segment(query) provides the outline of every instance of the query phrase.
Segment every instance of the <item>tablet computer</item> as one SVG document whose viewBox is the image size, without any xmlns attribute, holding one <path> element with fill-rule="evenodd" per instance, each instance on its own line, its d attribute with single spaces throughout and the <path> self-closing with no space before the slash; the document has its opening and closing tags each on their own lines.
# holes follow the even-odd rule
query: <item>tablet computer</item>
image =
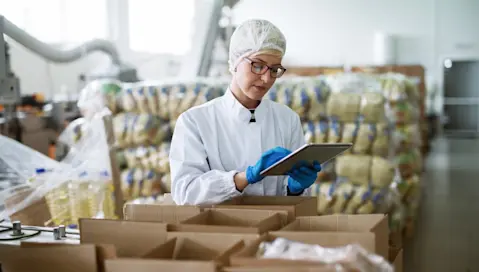
<svg viewBox="0 0 479 272">
<path fill-rule="evenodd" d="M 296 150 L 292 153 L 271 166 L 260 173 L 263 176 L 270 176 L 287 175 L 286 173 L 299 163 L 303 161 L 313 164 L 314 161 L 318 161 L 321 165 L 322 164 L 330 160 L 352 147 L 351 143 L 337 143 L 333 144 L 307 144 Z"/>
</svg>

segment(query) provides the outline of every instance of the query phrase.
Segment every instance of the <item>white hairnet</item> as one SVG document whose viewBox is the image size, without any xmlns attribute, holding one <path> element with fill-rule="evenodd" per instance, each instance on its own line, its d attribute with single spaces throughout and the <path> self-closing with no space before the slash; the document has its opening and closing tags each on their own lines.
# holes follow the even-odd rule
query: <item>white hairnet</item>
<svg viewBox="0 0 479 272">
<path fill-rule="evenodd" d="M 235 30 L 231 37 L 229 49 L 229 68 L 232 73 L 240 61 L 245 57 L 251 54 L 264 50 L 277 50 L 284 56 L 286 49 L 286 40 L 282 32 L 274 25 L 270 22 L 266 20 L 252 19 L 244 22 Z"/>
</svg>

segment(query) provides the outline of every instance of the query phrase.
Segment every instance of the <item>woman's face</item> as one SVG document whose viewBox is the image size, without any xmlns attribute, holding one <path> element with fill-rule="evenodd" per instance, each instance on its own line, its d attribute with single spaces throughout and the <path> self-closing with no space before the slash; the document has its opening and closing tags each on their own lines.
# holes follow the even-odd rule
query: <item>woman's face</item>
<svg viewBox="0 0 479 272">
<path fill-rule="evenodd" d="M 261 100 L 277 79 L 271 76 L 271 70 L 269 69 L 262 75 L 257 74 L 262 66 L 264 70 L 268 68 L 263 65 L 271 67 L 281 67 L 281 57 L 267 54 L 259 54 L 243 59 L 237 67 L 235 75 L 236 82 L 245 95 L 250 99 L 255 100 Z M 257 73 L 252 73 L 254 69 Z"/>
</svg>

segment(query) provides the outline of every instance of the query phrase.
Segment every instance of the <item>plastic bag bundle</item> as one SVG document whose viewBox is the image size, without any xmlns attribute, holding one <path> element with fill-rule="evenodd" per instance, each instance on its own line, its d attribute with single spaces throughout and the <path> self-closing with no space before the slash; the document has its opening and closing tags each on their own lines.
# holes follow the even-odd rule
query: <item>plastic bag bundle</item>
<svg viewBox="0 0 479 272">
<path fill-rule="evenodd" d="M 89 83 L 81 90 L 78 102 L 78 106 L 83 116 L 88 119 L 92 117 L 100 111 L 107 109 L 113 113 L 120 111 L 120 101 L 122 90 L 122 83 L 118 81 L 110 79 L 104 79 L 100 80 L 94 80 Z"/>
<path fill-rule="evenodd" d="M 128 168 L 138 168 L 153 169 L 159 173 L 169 173 L 169 159 L 168 155 L 170 142 L 164 142 L 157 146 L 153 145 L 147 146 L 142 146 L 131 148 L 126 148 L 123 152 L 124 157 Z"/>
<path fill-rule="evenodd" d="M 389 208 L 387 199 L 389 188 L 374 188 L 370 186 L 359 186 L 343 181 L 334 181 L 332 182 L 323 182 L 314 184 L 312 188 L 312 195 L 318 197 L 318 214 L 322 215 L 333 214 L 361 214 L 384 213 L 388 212 Z"/>
<path fill-rule="evenodd" d="M 129 200 L 134 199 L 140 197 L 145 197 L 158 195 L 163 192 L 161 187 L 161 177 L 152 169 L 133 168 L 125 170 L 121 173 L 121 180 L 123 196 L 125 200 Z"/>
<path fill-rule="evenodd" d="M 325 248 L 318 245 L 305 244 L 281 238 L 277 238 L 270 242 L 262 242 L 259 246 L 256 254 L 258 258 L 275 259 L 300 260 L 319 262 L 314 266 L 318 269 L 317 265 L 324 266 L 325 269 L 329 268 L 333 268 L 337 271 L 356 271 L 365 272 L 382 271 L 380 272 L 394 271 L 390 264 L 380 256 L 368 252 L 360 246 L 355 244 L 334 248 Z"/>
<path fill-rule="evenodd" d="M 123 148 L 133 146 L 152 144 L 150 145 L 157 145 L 166 140 L 169 140 L 171 136 L 171 129 L 168 124 L 163 122 L 159 117 L 149 114 L 123 113 L 119 113 L 113 119 L 113 125 L 115 137 L 118 146 Z"/>
</svg>

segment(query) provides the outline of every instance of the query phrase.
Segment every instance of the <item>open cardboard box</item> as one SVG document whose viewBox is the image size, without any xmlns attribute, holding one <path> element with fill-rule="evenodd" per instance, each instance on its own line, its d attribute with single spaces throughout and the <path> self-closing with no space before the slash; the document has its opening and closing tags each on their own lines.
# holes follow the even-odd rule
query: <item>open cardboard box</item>
<svg viewBox="0 0 479 272">
<path fill-rule="evenodd" d="M 339 215 L 331 215 L 307 217 L 298 217 L 292 222 L 277 232 L 272 232 L 272 234 L 281 235 L 286 232 L 294 232 L 308 234 L 316 237 L 320 235 L 324 238 L 319 245 L 326 247 L 343 246 L 352 243 L 357 243 L 367 250 L 377 254 L 388 260 L 389 252 L 389 229 L 387 216 L 380 214 L 356 215 L 347 215 L 341 214 Z M 353 235 L 343 236 L 348 233 Z M 369 235 L 361 235 L 363 234 L 371 234 Z"/>
<path fill-rule="evenodd" d="M 253 238 L 248 236 L 238 235 L 203 233 L 170 233 L 167 242 L 153 249 L 139 258 L 122 258 L 105 260 L 105 268 L 107 272 L 123 272 L 136 270 L 145 272 L 154 271 L 185 271 L 212 272 L 219 271 L 220 268 L 229 264 L 229 259 L 230 255 L 242 249 L 245 244 L 242 237 Z"/>
<path fill-rule="evenodd" d="M 114 245 L 116 249 L 116 253 L 118 257 L 138 257 L 147 253 L 167 241 L 167 224 L 154 222 L 142 222 L 115 220 L 93 219 L 79 219 L 80 239 L 80 244 L 109 244 Z"/>
<path fill-rule="evenodd" d="M 266 210 L 271 210 L 288 211 L 287 223 L 293 221 L 296 216 L 312 216 L 317 215 L 317 197 L 289 196 L 239 196 L 213 206 L 219 208 L 245 209 Z"/>
<path fill-rule="evenodd" d="M 267 231 L 276 230 L 280 229 L 282 226 L 282 219 L 280 214 L 274 211 L 262 210 L 250 210 L 246 211 L 241 209 L 210 209 L 181 222 L 181 224 L 173 225 L 169 226 L 169 230 L 174 231 L 204 232 L 223 233 L 263 233 Z"/>
<path fill-rule="evenodd" d="M 137 221 L 154 222 L 158 222 L 176 224 L 181 222 L 202 212 L 202 208 L 197 206 L 182 206 L 172 205 L 130 204 L 126 204 L 124 207 L 124 216 L 125 220 Z"/>
<path fill-rule="evenodd" d="M 104 272 L 103 261 L 106 259 L 115 257 L 114 251 L 114 247 L 110 245 L 89 245 L 91 244 L 80 245 L 39 243 L 31 242 L 22 242 L 20 246 L 11 246 L 0 250 L 0 255 L 1 271 L 29 272 L 34 271 L 54 271 L 87 272 Z"/>
</svg>

